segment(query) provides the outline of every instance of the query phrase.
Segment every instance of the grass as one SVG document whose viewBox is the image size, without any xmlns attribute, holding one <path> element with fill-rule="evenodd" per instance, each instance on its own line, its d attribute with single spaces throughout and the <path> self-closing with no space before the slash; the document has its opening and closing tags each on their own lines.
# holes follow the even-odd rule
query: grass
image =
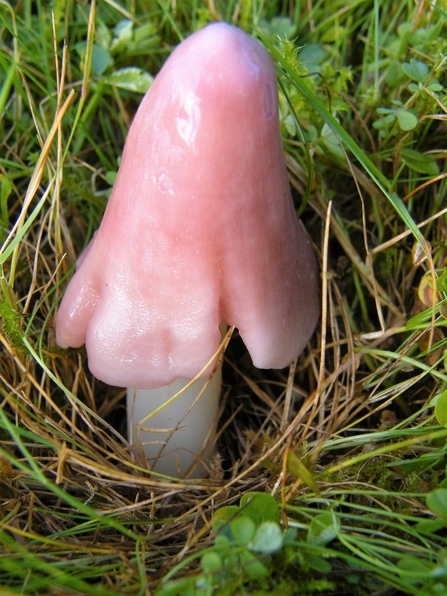
<svg viewBox="0 0 447 596">
<path fill-rule="evenodd" d="M 447 424 L 446 296 L 447 286 L 446 155 L 446 6 L 442 2 L 374 0 L 354 1 L 157 1 L 45 2 L 24 0 L 16 6 L 0 1 L 0 196 L 1 276 L 0 543 L 0 593 L 5 594 L 191 595 L 294 594 L 447 594 L 447 481 L 445 477 Z M 128 127 L 142 96 L 174 46 L 193 31 L 216 19 L 233 22 L 263 41 L 277 65 L 284 146 L 295 201 L 319 257 L 322 274 L 322 315 L 318 330 L 304 353 L 285 371 L 254 370 L 238 337 L 231 340 L 224 365 L 224 395 L 217 456 L 208 479 L 176 481 L 151 474 L 134 460 L 125 438 L 123 391 L 98 382 L 89 374 L 84 350 L 59 350 L 54 339 L 54 312 L 72 273 L 75 259 L 99 225 L 113 182 Z"/>
</svg>

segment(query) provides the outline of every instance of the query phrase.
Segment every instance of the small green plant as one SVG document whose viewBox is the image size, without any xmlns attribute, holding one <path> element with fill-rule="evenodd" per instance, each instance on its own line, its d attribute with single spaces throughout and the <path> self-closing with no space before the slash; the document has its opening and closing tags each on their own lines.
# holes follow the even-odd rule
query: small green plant
<svg viewBox="0 0 447 596">
<path fill-rule="evenodd" d="M 280 523 L 280 511 L 277 501 L 267 493 L 248 492 L 241 498 L 239 506 L 228 506 L 217 510 L 213 517 L 212 526 L 215 543 L 194 557 L 200 556 L 200 572 L 176 580 L 171 578 L 173 573 L 165 577 L 156 592 L 156 596 L 202 596 L 213 593 L 221 595 L 245 593 L 262 594 L 294 594 L 293 583 L 286 581 L 287 575 L 291 577 L 297 569 L 301 569 L 300 594 L 306 594 L 330 589 L 333 585 L 328 576 L 332 568 L 330 562 L 315 552 L 313 545 L 325 545 L 337 536 L 340 528 L 338 520 L 331 511 L 319 513 L 313 517 L 307 531 L 307 543 L 297 543 L 298 531 L 295 527 L 283 528 Z M 176 567 L 175 573 L 184 571 L 191 559 Z M 313 571 L 325 575 L 318 579 L 312 577 Z"/>
<path fill-rule="evenodd" d="M 110 86 L 144 94 L 148 89 L 154 78 L 147 71 L 135 66 L 116 67 L 116 63 L 121 63 L 129 59 L 134 59 L 139 56 L 145 56 L 157 50 L 160 42 L 156 27 L 152 22 L 137 26 L 129 19 L 119 21 L 112 30 L 99 18 L 96 24 L 96 41 L 92 46 L 91 66 L 92 72 L 99 82 Z M 87 42 L 79 42 L 75 47 L 81 61 L 80 65 L 82 69 L 87 50 Z"/>
<path fill-rule="evenodd" d="M 280 551 L 295 538 L 296 530 L 283 530 L 280 525 L 280 514 L 278 505 L 274 498 L 264 493 L 249 492 L 242 497 L 239 506 L 227 506 L 216 511 L 212 521 L 212 529 L 215 534 L 214 545 L 200 554 L 201 573 L 194 576 L 171 581 L 166 577 L 156 592 L 157 596 L 174 596 L 186 594 L 196 596 L 214 593 L 223 594 L 237 593 L 237 590 L 247 583 L 257 583 L 261 589 L 266 587 L 267 578 L 271 575 L 272 556 Z M 182 564 L 176 571 L 181 570 Z M 219 591 L 219 587 L 225 586 Z"/>
<path fill-rule="evenodd" d="M 349 507 L 349 494 L 339 492 L 338 505 L 342 510 L 337 513 L 336 508 L 324 510 L 329 496 L 303 498 L 288 507 L 288 528 L 284 529 L 280 522 L 280 509 L 276 500 L 265 493 L 246 493 L 241 499 L 239 506 L 227 506 L 217 510 L 212 521 L 214 544 L 187 558 L 164 577 L 156 592 L 156 596 L 204 596 L 208 594 L 295 594 L 292 587 L 295 577 L 300 577 L 300 594 L 312 594 L 344 586 L 353 594 L 361 594 L 375 586 L 390 584 L 411 594 L 422 596 L 447 593 L 447 559 L 441 548 L 437 550 L 443 540 L 437 534 L 447 526 L 447 488 L 436 488 L 426 496 L 427 506 L 437 518 L 424 519 L 407 513 L 401 514 L 406 527 L 402 527 L 391 512 L 378 515 L 378 511 L 366 505 Z M 335 581 L 332 572 L 335 567 L 344 570 L 343 577 Z M 192 573 L 187 571 L 192 562 L 199 559 L 199 569 Z M 383 491 L 380 498 L 393 500 L 393 492 Z M 174 574 L 181 574 L 182 578 L 174 579 Z"/>
</svg>

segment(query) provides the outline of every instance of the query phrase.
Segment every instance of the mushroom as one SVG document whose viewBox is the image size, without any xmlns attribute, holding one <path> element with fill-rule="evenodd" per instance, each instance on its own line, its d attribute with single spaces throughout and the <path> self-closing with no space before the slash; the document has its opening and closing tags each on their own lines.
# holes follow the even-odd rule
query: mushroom
<svg viewBox="0 0 447 596">
<path fill-rule="evenodd" d="M 62 348 L 86 345 L 89 369 L 95 377 L 113 386 L 128 387 L 130 410 L 139 421 L 200 373 L 203 384 L 213 368 L 213 358 L 221 340 L 220 322 L 237 327 L 256 368 L 284 368 L 303 350 L 313 332 L 319 315 L 318 276 L 315 257 L 293 206 L 280 136 L 275 68 L 266 50 L 250 36 L 234 26 L 216 22 L 191 35 L 173 51 L 143 99 L 129 131 L 116 181 L 100 227 L 83 255 L 60 305 L 56 320 L 56 341 Z M 209 432 L 211 420 L 216 415 L 220 387 L 219 370 L 210 387 L 211 395 L 202 395 L 194 408 L 198 414 L 194 423 L 183 417 L 199 394 L 194 384 L 191 395 L 180 394 L 173 404 L 146 421 L 145 427 L 163 429 L 167 432 L 140 433 L 148 459 L 155 460 L 163 447 L 156 470 L 173 475 L 185 475 Z M 207 421 L 201 422 L 199 406 L 207 400 Z M 164 444 L 167 437 L 182 436 L 182 445 Z M 136 422 L 130 417 L 129 429 L 135 429 Z M 189 448 L 189 436 L 196 442 Z"/>
</svg>

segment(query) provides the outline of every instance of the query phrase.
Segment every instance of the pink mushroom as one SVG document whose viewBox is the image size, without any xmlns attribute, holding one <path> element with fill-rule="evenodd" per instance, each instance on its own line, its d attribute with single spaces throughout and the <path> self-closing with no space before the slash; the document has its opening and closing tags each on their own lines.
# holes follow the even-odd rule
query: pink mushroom
<svg viewBox="0 0 447 596">
<path fill-rule="evenodd" d="M 282 368 L 289 364 L 304 348 L 314 330 L 319 315 L 318 274 L 314 254 L 294 210 L 285 165 L 279 127 L 276 77 L 273 63 L 264 48 L 244 32 L 231 25 L 218 22 L 193 34 L 174 50 L 141 103 L 130 128 L 117 178 L 101 225 L 83 256 L 61 302 L 56 321 L 56 340 L 61 347 L 79 347 L 86 343 L 89 367 L 94 376 L 111 385 L 141 389 L 165 387 L 176 381 L 181 385 L 198 374 L 215 353 L 221 340 L 220 321 L 236 326 L 257 368 Z M 177 420 L 160 421 L 160 429 L 174 428 L 181 417 L 180 395 L 173 410 Z M 184 473 L 189 464 L 183 464 L 176 446 L 174 472 Z M 197 435 L 203 423 L 189 426 L 187 417 L 181 430 Z M 148 398 L 144 405 L 147 415 L 154 407 Z M 209 424 L 201 431 L 200 444 L 208 432 Z M 147 453 L 154 458 L 154 446 L 148 445 Z M 215 414 L 218 402 L 214 397 L 215 405 L 208 409 Z M 194 450 L 186 446 L 185 450 L 195 457 Z"/>
</svg>

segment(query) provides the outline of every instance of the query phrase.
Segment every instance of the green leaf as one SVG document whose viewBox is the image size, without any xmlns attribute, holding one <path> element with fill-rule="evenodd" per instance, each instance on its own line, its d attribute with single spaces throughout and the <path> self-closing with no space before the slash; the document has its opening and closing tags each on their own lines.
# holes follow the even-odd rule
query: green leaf
<svg viewBox="0 0 447 596">
<path fill-rule="evenodd" d="M 154 79 L 148 72 L 136 67 L 128 67 L 117 70 L 110 75 L 104 78 L 104 82 L 108 84 L 134 92 L 143 94 L 147 92 Z"/>
<path fill-rule="evenodd" d="M 413 25 L 413 24 L 407 21 L 404 21 L 398 25 L 397 30 L 398 36 L 403 39 L 408 39 L 413 31 L 414 26 Z"/>
<path fill-rule="evenodd" d="M 318 43 L 309 43 L 300 49 L 298 57 L 299 57 L 299 62 L 307 68 L 309 72 L 319 72 L 321 69 L 321 64 L 327 55 L 327 51 Z"/>
<path fill-rule="evenodd" d="M 283 533 L 283 544 L 285 545 L 289 545 L 293 543 L 297 538 L 298 532 L 296 528 L 287 528 Z"/>
<path fill-rule="evenodd" d="M 307 130 L 308 141 L 311 143 L 313 143 L 317 141 L 318 139 L 318 131 L 316 127 L 312 125 L 310 125 L 308 131 Z"/>
<path fill-rule="evenodd" d="M 103 74 L 108 67 L 113 64 L 113 60 L 108 50 L 107 50 L 96 44 L 93 44 L 92 49 L 92 59 L 91 66 L 92 70 L 96 76 Z"/>
<path fill-rule="evenodd" d="M 446 527 L 447 522 L 441 519 L 427 519 L 421 521 L 416 524 L 415 529 L 417 532 L 430 534 L 438 531 Z"/>
<path fill-rule="evenodd" d="M 409 131 L 414 129 L 418 125 L 418 120 L 417 116 L 413 113 L 407 110 L 401 108 L 396 109 L 396 114 L 398 121 L 400 129 L 404 131 Z"/>
<path fill-rule="evenodd" d="M 335 538 L 340 533 L 340 525 L 335 515 L 331 510 L 318 515 L 311 521 L 308 532 L 307 541 L 313 544 L 326 544 Z"/>
<path fill-rule="evenodd" d="M 447 519 L 447 488 L 440 488 L 432 491 L 427 495 L 426 502 L 428 508 L 439 517 Z"/>
<path fill-rule="evenodd" d="M 217 510 L 214 514 L 212 520 L 212 528 L 214 532 L 216 532 L 228 524 L 229 521 L 234 518 L 236 514 L 240 512 L 240 508 L 234 504 L 233 506 L 229 506 L 223 507 Z"/>
<path fill-rule="evenodd" d="M 116 38 L 120 41 L 128 41 L 132 39 L 133 29 L 133 21 L 126 19 L 121 20 L 123 21 L 118 22 L 114 29 L 114 33 Z"/>
<path fill-rule="evenodd" d="M 238 515 L 230 524 L 231 531 L 234 538 L 239 545 L 242 546 L 246 545 L 253 538 L 255 534 L 256 528 L 255 522 L 250 517 L 243 515 Z"/>
<path fill-rule="evenodd" d="M 204 553 L 201 559 L 201 567 L 205 573 L 213 573 L 221 569 L 222 565 L 222 560 L 218 553 L 211 551 Z"/>
<path fill-rule="evenodd" d="M 117 173 L 116 171 L 107 171 L 105 175 L 106 180 L 109 185 L 112 186 L 114 185 L 116 179 Z"/>
<path fill-rule="evenodd" d="M 251 578 L 255 579 L 259 578 L 264 577 L 268 574 L 268 570 L 253 554 L 246 550 L 241 555 L 241 562 L 243 566 L 244 570 Z"/>
<path fill-rule="evenodd" d="M 409 63 L 407 62 L 402 65 L 403 70 L 408 77 L 417 82 L 424 82 L 428 75 L 429 71 L 428 66 L 424 63 L 413 58 L 412 58 Z"/>
<path fill-rule="evenodd" d="M 377 130 L 379 130 L 387 128 L 395 121 L 396 117 L 396 116 L 395 112 L 391 113 L 388 113 L 384 116 L 374 121 L 372 125 Z"/>
<path fill-rule="evenodd" d="M 435 176 L 439 174 L 439 168 L 433 156 L 424 154 L 412 149 L 402 149 L 402 158 L 405 163 L 412 169 L 416 172 L 423 174 L 426 174 L 430 176 Z"/>
<path fill-rule="evenodd" d="M 225 535 L 221 532 L 222 533 L 217 534 L 214 541 L 214 545 L 217 550 L 219 550 L 219 552 L 224 553 L 228 551 L 229 549 L 233 547 L 233 544 L 231 540 Z"/>
<path fill-rule="evenodd" d="M 270 22 L 265 20 L 261 20 L 259 26 L 260 30 L 271 38 L 275 38 L 278 36 L 282 38 L 286 37 L 290 39 L 294 34 L 296 30 L 296 25 L 292 23 L 291 19 L 289 17 L 277 16 L 272 18 Z"/>
<path fill-rule="evenodd" d="M 289 114 L 284 118 L 283 123 L 286 128 L 288 134 L 292 137 L 296 136 L 297 132 L 297 129 L 295 119 L 292 114 Z"/>
<path fill-rule="evenodd" d="M 149 22 L 136 28 L 135 32 L 133 37 L 135 42 L 138 44 L 145 41 L 150 37 L 156 35 L 157 31 L 157 28 L 153 22 Z"/>
<path fill-rule="evenodd" d="M 194 586 L 195 578 L 181 578 L 181 579 L 170 581 L 158 588 L 156 592 L 156 596 L 193 596 L 195 593 Z"/>
<path fill-rule="evenodd" d="M 110 48 L 110 44 L 112 39 L 112 35 L 109 27 L 105 24 L 103 20 L 97 17 L 96 23 L 95 34 L 95 39 L 99 46 L 107 50 Z"/>
<path fill-rule="evenodd" d="M 401 63 L 397 60 L 391 61 L 391 63 L 386 73 L 385 80 L 387 84 L 395 88 L 401 84 L 404 77 Z"/>
<path fill-rule="evenodd" d="M 330 562 L 319 556 L 309 553 L 303 553 L 303 559 L 306 565 L 310 568 L 321 573 L 328 573 L 332 570 L 332 566 Z"/>
<path fill-rule="evenodd" d="M 279 507 L 275 499 L 270 495 L 258 492 L 247 492 L 242 497 L 240 502 L 241 510 L 243 510 L 243 515 L 248 515 L 255 521 L 256 525 L 260 525 L 264 521 L 273 521 L 279 523 L 280 519 Z"/>
<path fill-rule="evenodd" d="M 438 424 L 444 427 L 447 427 L 447 389 L 437 397 L 435 407 L 435 414 Z"/>
<path fill-rule="evenodd" d="M 447 562 L 445 557 L 443 561 L 441 558 L 441 562 L 437 566 L 432 569 L 430 569 L 430 573 L 431 577 L 438 579 L 444 579 L 444 583 L 447 576 Z M 444 595 L 446 592 L 446 590 L 444 590 Z"/>
<path fill-rule="evenodd" d="M 343 150 L 340 139 L 334 132 L 330 126 L 326 123 L 322 126 L 321 137 L 321 142 L 329 153 L 334 157 L 339 160 L 345 160 L 345 153 Z"/>
<path fill-rule="evenodd" d="M 283 534 L 281 528 L 277 522 L 269 521 L 265 521 L 258 528 L 253 538 L 248 545 L 249 550 L 267 554 L 274 553 L 283 547 Z"/>
<path fill-rule="evenodd" d="M 444 87 L 441 85 L 437 79 L 432 79 L 428 85 L 427 84 L 427 89 L 428 89 L 433 92 L 438 92 L 442 91 Z"/>
<path fill-rule="evenodd" d="M 426 580 L 428 575 L 431 571 L 431 567 L 427 563 L 427 562 L 417 558 L 408 556 L 403 558 L 398 561 L 397 566 L 399 569 L 410 572 L 415 575 L 419 576 L 422 580 Z"/>
</svg>

